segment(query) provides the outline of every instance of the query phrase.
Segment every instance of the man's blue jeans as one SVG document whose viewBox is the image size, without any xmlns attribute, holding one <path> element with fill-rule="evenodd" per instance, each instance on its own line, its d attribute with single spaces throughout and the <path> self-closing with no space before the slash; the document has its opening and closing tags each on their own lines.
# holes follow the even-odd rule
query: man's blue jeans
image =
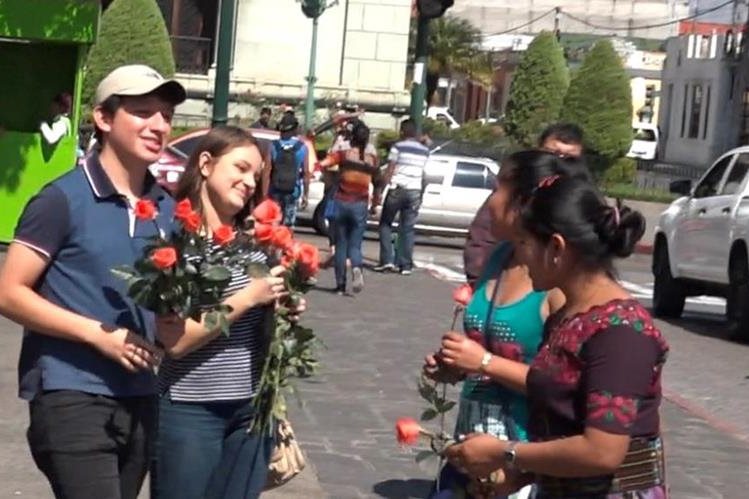
<svg viewBox="0 0 749 499">
<path fill-rule="evenodd" d="M 247 429 L 252 414 L 251 400 L 197 403 L 171 401 L 165 396 L 160 399 L 159 427 L 156 445 L 156 460 L 151 480 L 156 499 L 242 499 L 259 497 L 265 485 L 273 442 L 267 431 L 248 434 Z"/>
<path fill-rule="evenodd" d="M 293 194 L 286 194 L 275 192 L 271 192 L 270 197 L 279 204 L 283 215 L 282 224 L 291 228 L 293 228 L 295 224 L 297 213 L 297 209 L 298 197 Z"/>
<path fill-rule="evenodd" d="M 335 199 L 336 208 L 335 228 L 336 232 L 335 241 L 335 274 L 337 288 L 345 287 L 346 281 L 346 258 L 350 259 L 352 268 L 361 268 L 363 264 L 362 243 L 366 227 L 368 212 L 368 201 L 358 201 L 348 202 Z"/>
<path fill-rule="evenodd" d="M 396 188 L 389 191 L 383 205 L 379 227 L 380 251 L 380 265 L 395 264 L 402 270 L 413 270 L 413 253 L 415 233 L 415 226 L 422 198 L 421 190 Z M 400 214 L 399 223 L 399 243 L 398 262 L 395 262 L 394 249 L 392 239 L 392 225 L 398 212 Z"/>
</svg>

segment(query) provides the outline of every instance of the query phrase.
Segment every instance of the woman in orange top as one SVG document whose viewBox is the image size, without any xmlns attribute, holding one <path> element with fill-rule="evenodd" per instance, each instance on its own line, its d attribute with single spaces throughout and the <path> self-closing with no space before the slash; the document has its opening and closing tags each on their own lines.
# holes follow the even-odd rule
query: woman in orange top
<svg viewBox="0 0 749 499">
<path fill-rule="evenodd" d="M 356 294 L 363 289 L 362 254 L 361 247 L 366 226 L 369 206 L 370 186 L 377 171 L 377 153 L 373 145 L 369 143 L 370 129 L 359 120 L 354 126 L 351 134 L 350 147 L 331 154 L 319 164 L 323 168 L 329 168 L 334 165 L 339 165 L 339 178 L 337 190 L 333 198 L 335 217 L 335 266 L 336 290 L 339 295 L 346 293 L 346 260 L 350 258 L 352 270 L 352 289 Z"/>
</svg>

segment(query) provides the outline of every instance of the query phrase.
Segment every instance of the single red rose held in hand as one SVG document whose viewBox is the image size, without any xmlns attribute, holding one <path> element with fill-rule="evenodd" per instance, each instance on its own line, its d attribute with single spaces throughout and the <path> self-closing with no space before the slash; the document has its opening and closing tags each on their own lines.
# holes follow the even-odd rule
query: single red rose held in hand
<svg viewBox="0 0 749 499">
<path fill-rule="evenodd" d="M 273 228 L 271 244 L 281 249 L 286 249 L 291 245 L 293 237 L 291 230 L 285 226 L 279 226 Z"/>
<path fill-rule="evenodd" d="M 179 220 L 185 220 L 193 211 L 191 203 L 189 199 L 185 198 L 178 202 L 175 207 L 174 217 Z"/>
<path fill-rule="evenodd" d="M 259 223 L 255 223 L 254 228 L 253 236 L 257 243 L 262 244 L 266 244 L 270 243 L 273 237 L 273 226 L 268 224 Z"/>
<path fill-rule="evenodd" d="M 458 304 L 464 307 L 468 305 L 472 298 L 473 290 L 469 284 L 463 284 L 454 290 L 453 295 L 453 300 Z"/>
<path fill-rule="evenodd" d="M 300 243 L 295 246 L 295 250 L 293 256 L 294 260 L 298 262 L 303 273 L 308 276 L 313 276 L 319 272 L 319 251 L 317 247 L 308 243 Z"/>
<path fill-rule="evenodd" d="M 144 220 L 153 220 L 156 218 L 157 212 L 154 202 L 148 199 L 141 199 L 136 202 L 134 208 L 134 213 L 137 219 Z"/>
<path fill-rule="evenodd" d="M 268 199 L 260 203 L 252 212 L 252 216 L 256 223 L 267 224 L 271 225 L 280 223 L 282 219 L 282 214 L 280 206 L 272 200 Z"/>
<path fill-rule="evenodd" d="M 234 230 L 231 226 L 227 225 L 223 225 L 217 229 L 213 233 L 213 240 L 219 245 L 223 246 L 229 243 L 234 240 L 236 235 Z"/>
<path fill-rule="evenodd" d="M 182 224 L 186 231 L 193 233 L 196 233 L 199 229 L 202 223 L 202 219 L 199 213 L 192 211 L 194 212 L 189 213 L 185 218 L 181 219 Z"/>
<path fill-rule="evenodd" d="M 165 247 L 154 250 L 150 258 L 152 262 L 158 269 L 165 270 L 171 268 L 176 263 L 177 259 L 177 255 L 176 250 L 172 247 Z"/>
<path fill-rule="evenodd" d="M 399 444 L 406 445 L 416 445 L 423 430 L 420 424 L 413 418 L 404 417 L 398 419 L 396 422 L 396 437 Z"/>
</svg>

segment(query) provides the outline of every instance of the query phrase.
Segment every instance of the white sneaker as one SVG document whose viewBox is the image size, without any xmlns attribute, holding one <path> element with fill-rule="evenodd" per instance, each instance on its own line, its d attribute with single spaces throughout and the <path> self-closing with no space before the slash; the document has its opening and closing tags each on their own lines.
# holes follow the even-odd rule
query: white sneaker
<svg viewBox="0 0 749 499">
<path fill-rule="evenodd" d="M 394 264 L 385 264 L 376 266 L 372 269 L 376 272 L 384 273 L 389 272 L 396 272 L 396 268 Z"/>
<path fill-rule="evenodd" d="M 412 270 L 404 269 L 400 271 L 400 274 L 404 276 L 409 276 L 412 274 Z"/>
<path fill-rule="evenodd" d="M 362 291 L 364 285 L 363 278 L 363 273 L 361 268 L 357 267 L 352 269 L 352 289 L 354 293 L 358 293 Z"/>
</svg>

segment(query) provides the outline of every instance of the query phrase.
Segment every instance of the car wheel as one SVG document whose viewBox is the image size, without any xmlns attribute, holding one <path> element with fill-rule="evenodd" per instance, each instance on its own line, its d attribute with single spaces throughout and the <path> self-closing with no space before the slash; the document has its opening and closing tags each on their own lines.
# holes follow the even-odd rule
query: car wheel
<svg viewBox="0 0 749 499">
<path fill-rule="evenodd" d="M 314 229 L 318 234 L 323 236 L 327 236 L 329 231 L 329 223 L 325 216 L 325 206 L 328 201 L 324 199 L 320 202 L 319 202 L 313 214 L 312 223 Z"/>
<path fill-rule="evenodd" d="M 746 251 L 741 250 L 734 253 L 730 259 L 729 268 L 729 287 L 727 299 L 726 314 L 730 333 L 732 338 L 745 341 L 749 339 L 749 306 L 749 262 L 747 259 Z"/>
<path fill-rule="evenodd" d="M 653 269 L 655 279 L 653 297 L 653 311 L 655 316 L 665 318 L 679 318 L 682 314 L 684 308 L 686 297 L 683 285 L 678 280 L 673 278 L 671 271 L 667 245 L 664 242 L 656 246 Z"/>
</svg>

